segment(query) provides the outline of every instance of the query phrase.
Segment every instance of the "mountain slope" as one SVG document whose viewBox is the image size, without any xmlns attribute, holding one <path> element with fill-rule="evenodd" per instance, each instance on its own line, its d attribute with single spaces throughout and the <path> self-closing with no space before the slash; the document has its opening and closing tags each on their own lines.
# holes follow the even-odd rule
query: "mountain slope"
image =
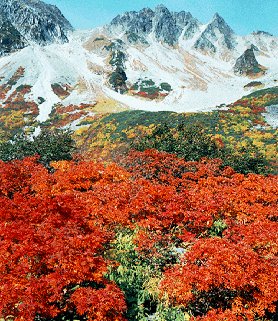
<svg viewBox="0 0 278 321">
<path fill-rule="evenodd" d="M 7 53 L 26 46 L 26 45 L 35 43 L 41 45 L 46 45 L 54 42 L 63 43 L 68 42 L 68 32 L 72 31 L 73 29 L 71 25 L 56 6 L 50 5 L 38 0 L 0 0 L 1 24 L 1 31 L 5 31 L 5 38 L 7 43 L 9 37 L 9 45 L 2 49 L 1 53 Z M 4 27 L 2 21 L 5 21 Z"/>
<path fill-rule="evenodd" d="M 27 46 L 23 49 L 1 58 L 0 63 L 0 85 L 2 89 L 2 107 L 5 108 L 16 95 L 18 89 L 28 85 L 28 93 L 24 94 L 24 99 L 37 105 L 36 122 L 46 122 L 50 114 L 62 109 L 69 119 L 74 119 L 73 127 L 87 115 L 97 110 L 113 111 L 130 108 L 154 111 L 166 110 L 173 111 L 210 111 L 217 105 L 234 101 L 254 89 L 246 84 L 251 82 L 248 74 L 234 75 L 234 67 L 238 58 L 250 47 L 256 48 L 255 54 L 257 63 L 265 67 L 265 74 L 258 75 L 258 82 L 267 87 L 275 86 L 278 78 L 278 38 L 267 33 L 257 32 L 244 37 L 236 35 L 223 18 L 216 14 L 208 24 L 202 24 L 188 12 L 170 12 L 165 6 L 160 6 L 153 10 L 146 8 L 138 12 L 132 11 L 118 16 L 108 25 L 94 30 L 72 32 L 69 38 L 65 39 L 72 28 L 55 7 L 44 4 L 40 1 L 27 0 L 22 9 L 28 18 L 26 24 L 21 26 L 21 30 L 26 29 L 32 19 L 38 22 L 30 32 L 16 34 L 16 39 L 13 43 L 14 47 Z M 0 7 L 6 8 L 7 3 L 15 9 L 15 4 L 24 0 L 4 2 L 0 0 Z M 21 75 L 16 82 L 11 80 L 20 68 Z M 11 13 L 9 17 L 11 22 L 16 15 Z M 82 103 L 88 107 L 80 109 Z M 216 50 L 209 50 L 211 45 Z M 46 45 L 50 39 L 53 43 Z M 206 48 L 206 42 L 211 44 Z"/>
</svg>

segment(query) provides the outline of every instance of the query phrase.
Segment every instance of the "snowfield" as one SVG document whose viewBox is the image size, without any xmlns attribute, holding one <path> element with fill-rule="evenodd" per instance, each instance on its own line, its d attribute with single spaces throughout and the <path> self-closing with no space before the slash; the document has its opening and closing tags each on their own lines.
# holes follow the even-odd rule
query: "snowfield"
<svg viewBox="0 0 278 321">
<path fill-rule="evenodd" d="M 27 98 L 36 102 L 40 96 L 45 100 L 39 107 L 40 112 L 37 120 L 41 122 L 47 120 L 54 104 L 77 105 L 83 103 L 94 104 L 98 102 L 99 97 L 112 99 L 120 104 L 129 108 L 153 111 L 199 112 L 214 110 L 217 105 L 230 103 L 251 92 L 256 88 L 245 90 L 244 86 L 255 79 L 237 76 L 232 72 L 236 60 L 250 44 L 254 44 L 260 49 L 256 53 L 256 58 L 261 65 L 267 68 L 266 74 L 259 77 L 255 81 L 261 81 L 265 87 L 277 86 L 278 72 L 277 47 L 273 43 L 273 37 L 253 35 L 237 38 L 237 46 L 231 58 L 226 60 L 199 52 L 192 48 L 193 40 L 180 40 L 179 45 L 173 48 L 149 39 L 149 46 L 125 44 L 125 51 L 127 58 L 125 62 L 125 69 L 129 84 L 133 84 L 140 79 L 151 79 L 156 83 L 168 82 L 173 89 L 164 100 L 149 100 L 126 94 L 121 94 L 111 89 L 108 83 L 109 75 L 113 70 L 109 64 L 109 52 L 105 54 L 99 50 L 87 50 L 85 44 L 89 41 L 93 42 L 96 37 L 105 35 L 109 41 L 109 36 L 105 34 L 105 29 L 100 28 L 92 31 L 77 31 L 72 33 L 69 43 L 63 44 L 54 44 L 42 47 L 37 45 L 30 46 L 8 56 L 0 58 L 0 84 L 7 82 L 20 66 L 25 69 L 24 75 L 10 91 L 9 95 L 20 85 L 32 85 L 32 90 Z M 66 97 L 60 97 L 53 93 L 52 84 L 66 85 L 70 87 L 70 94 Z"/>
</svg>

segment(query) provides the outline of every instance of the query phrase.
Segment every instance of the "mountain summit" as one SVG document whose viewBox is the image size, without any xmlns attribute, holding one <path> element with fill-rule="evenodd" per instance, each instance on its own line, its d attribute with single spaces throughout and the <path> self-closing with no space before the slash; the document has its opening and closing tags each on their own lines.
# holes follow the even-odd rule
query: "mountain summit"
<svg viewBox="0 0 278 321">
<path fill-rule="evenodd" d="M 31 43 L 35 43 L 40 45 L 44 45 L 52 43 L 63 43 L 68 42 L 68 32 L 73 30 L 71 25 L 56 6 L 50 5 L 38 0 L 0 0 L 0 29 L 1 33 L 0 40 L 0 54 L 8 53 L 18 49 L 22 48 Z"/>
<path fill-rule="evenodd" d="M 138 12 L 135 11 L 127 12 L 114 18 L 108 26 L 108 30 L 113 34 L 123 32 L 128 35 L 132 34 L 137 36 L 145 42 L 149 36 L 152 36 L 155 40 L 172 46 L 178 43 L 179 38 L 183 32 L 186 39 L 191 38 L 198 29 L 199 23 L 196 19 L 192 17 L 191 13 L 183 11 L 179 12 L 171 12 L 163 5 L 159 5 L 153 10 L 146 8 L 143 9 Z"/>
<path fill-rule="evenodd" d="M 66 125 L 64 117 L 73 125 L 95 112 L 95 108 L 101 110 L 120 110 L 128 108 L 158 111 L 161 110 L 182 111 L 210 110 L 213 106 L 234 101 L 252 88 L 247 86 L 254 77 L 265 87 L 277 86 L 278 67 L 277 63 L 278 47 L 278 38 L 261 31 L 244 36 L 237 35 L 223 18 L 217 12 L 208 23 L 201 23 L 188 11 L 173 12 L 161 4 L 153 9 L 147 8 L 137 11 L 126 12 L 117 16 L 107 25 L 92 30 L 74 31 L 71 25 L 56 7 L 37 0 L 0 0 L 0 54 L 7 56 L 0 60 L 0 84 L 1 94 L 0 109 L 15 106 L 26 116 L 33 114 L 36 121 L 45 122 L 57 112 L 57 120 L 62 127 Z"/>
<path fill-rule="evenodd" d="M 203 50 L 215 53 L 217 49 L 216 43 L 225 49 L 231 50 L 235 48 L 235 35 L 232 29 L 218 13 L 216 13 L 213 18 L 211 22 L 210 22 L 202 33 L 200 37 L 196 42 L 194 46 L 196 50 L 197 49 Z"/>
</svg>

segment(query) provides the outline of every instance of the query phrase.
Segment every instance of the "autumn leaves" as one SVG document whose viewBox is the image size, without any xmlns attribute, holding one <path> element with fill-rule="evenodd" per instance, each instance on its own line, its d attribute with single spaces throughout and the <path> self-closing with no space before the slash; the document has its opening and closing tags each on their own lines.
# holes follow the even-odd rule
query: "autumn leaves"
<svg viewBox="0 0 278 321">
<path fill-rule="evenodd" d="M 199 162 L 187 162 L 170 154 L 149 150 L 143 152 L 134 152 L 120 162 L 126 169 L 115 164 L 105 165 L 99 163 L 62 161 L 51 164 L 54 169 L 50 172 L 33 158 L 1 164 L 0 171 L 0 291 L 0 309 L 3 316 L 14 315 L 15 320 L 34 320 L 35 316 L 60 319 L 64 316 L 86 317 L 90 320 L 124 320 L 128 290 L 110 280 L 109 273 L 120 264 L 117 260 L 123 254 L 115 244 L 119 231 L 126 229 L 131 233 L 140 264 L 146 261 L 158 280 L 159 295 L 152 304 L 152 310 L 156 306 L 166 304 L 179 309 L 180 313 L 202 320 L 253 320 L 264 317 L 269 321 L 274 314 L 277 301 L 277 231 L 277 178 L 273 176 L 248 175 L 238 174 L 230 168 L 223 168 L 219 160 L 203 160 Z M 128 258 L 132 269 L 133 257 Z M 147 304 L 142 306 L 148 314 Z"/>
</svg>

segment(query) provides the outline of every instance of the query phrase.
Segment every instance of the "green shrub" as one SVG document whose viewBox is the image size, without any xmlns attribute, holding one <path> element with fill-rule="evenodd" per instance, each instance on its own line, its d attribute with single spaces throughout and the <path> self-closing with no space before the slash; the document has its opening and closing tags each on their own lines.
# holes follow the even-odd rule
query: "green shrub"
<svg viewBox="0 0 278 321">
<path fill-rule="evenodd" d="M 134 237 L 134 231 L 128 230 L 118 231 L 117 236 L 112 248 L 108 254 L 108 258 L 116 261 L 119 265 L 115 268 L 111 267 L 107 277 L 117 284 L 125 294 L 128 310 L 126 316 L 128 320 L 148 321 L 146 317 L 150 314 L 152 299 L 150 294 L 144 285 L 146 284 L 151 277 L 151 269 L 149 265 L 141 259 L 135 249 L 135 245 L 133 241 Z"/>
<path fill-rule="evenodd" d="M 223 165 L 230 166 L 236 171 L 243 174 L 254 173 L 261 174 L 265 175 L 270 173 L 269 163 L 266 159 L 265 156 L 260 153 L 257 148 L 251 145 L 244 147 L 236 151 L 229 149 L 223 149 L 219 156 L 223 161 Z"/>
<path fill-rule="evenodd" d="M 194 122 L 194 124 L 182 123 L 179 124 L 174 128 L 169 127 L 166 123 L 156 127 L 152 133 L 141 138 L 132 143 L 132 147 L 140 151 L 143 151 L 147 149 L 155 149 L 166 152 L 175 154 L 179 157 L 183 158 L 188 161 L 197 161 L 204 157 L 209 158 L 220 158 L 223 162 L 223 166 L 230 166 L 237 172 L 245 174 L 251 173 L 264 174 L 262 175 L 269 174 L 269 164 L 264 155 L 261 154 L 256 147 L 251 144 L 248 146 L 239 150 L 232 149 L 227 147 L 218 147 L 215 141 L 210 136 L 206 134 L 205 126 L 201 123 Z"/>
<path fill-rule="evenodd" d="M 38 136 L 31 139 L 23 134 L 15 137 L 10 141 L 0 144 L 0 159 L 4 161 L 8 161 L 16 159 L 21 159 L 25 157 L 30 156 L 39 155 L 40 157 L 39 161 L 46 167 L 50 167 L 50 161 L 68 160 L 72 159 L 72 155 L 75 149 L 74 142 L 71 136 L 71 131 L 64 131 L 60 130 L 50 131 L 43 130 Z"/>
<path fill-rule="evenodd" d="M 168 92 L 172 91 L 172 88 L 170 84 L 163 82 L 165 83 L 161 83 L 160 86 L 161 89 Z"/>
<path fill-rule="evenodd" d="M 117 67 L 115 71 L 110 75 L 109 82 L 111 84 L 115 91 L 119 91 L 122 93 L 124 93 L 127 89 L 126 83 L 127 77 L 125 72 L 122 67 Z"/>
<path fill-rule="evenodd" d="M 121 51 L 113 51 L 112 54 L 112 56 L 109 62 L 110 65 L 116 67 L 123 67 L 124 63 L 126 59 L 126 55 Z"/>
<path fill-rule="evenodd" d="M 141 151 L 152 148 L 170 153 L 173 153 L 180 157 L 193 161 L 198 160 L 204 157 L 214 158 L 218 156 L 218 148 L 215 142 L 207 135 L 206 135 L 204 127 L 200 124 L 191 125 L 182 123 L 172 130 L 166 123 L 159 126 L 150 134 L 137 141 L 133 145 L 133 147 Z"/>
</svg>

